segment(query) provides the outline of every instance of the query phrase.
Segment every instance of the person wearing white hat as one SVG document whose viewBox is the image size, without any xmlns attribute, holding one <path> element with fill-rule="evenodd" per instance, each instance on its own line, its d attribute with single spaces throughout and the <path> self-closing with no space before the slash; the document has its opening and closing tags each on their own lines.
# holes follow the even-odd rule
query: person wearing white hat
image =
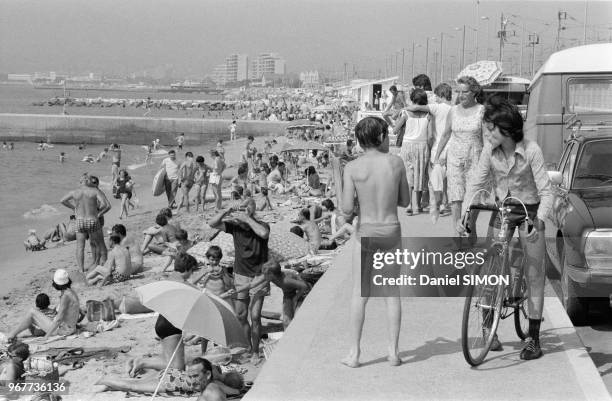
<svg viewBox="0 0 612 401">
<path fill-rule="evenodd" d="M 28 311 L 23 319 L 12 331 L 7 334 L 7 339 L 11 342 L 22 332 L 34 327 L 42 330 L 46 333 L 42 340 L 47 340 L 53 335 L 57 335 L 64 336 L 72 334 L 76 331 L 76 327 L 80 314 L 80 304 L 78 296 L 71 287 L 72 282 L 67 271 L 63 269 L 57 269 L 54 274 L 52 282 L 53 288 L 60 292 L 59 306 L 57 308 L 57 315 L 52 319 L 34 307 Z"/>
</svg>

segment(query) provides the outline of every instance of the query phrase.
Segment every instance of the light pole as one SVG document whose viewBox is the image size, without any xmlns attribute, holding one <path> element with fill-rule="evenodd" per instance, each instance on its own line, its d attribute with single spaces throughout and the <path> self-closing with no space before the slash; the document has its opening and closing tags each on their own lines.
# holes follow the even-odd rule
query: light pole
<svg viewBox="0 0 612 401">
<path fill-rule="evenodd" d="M 455 31 L 462 31 L 463 40 L 462 43 L 462 56 L 460 61 L 461 65 L 461 67 L 464 67 L 467 63 L 465 59 L 465 54 L 466 32 L 466 28 L 468 28 L 478 33 L 478 30 L 469 25 L 463 25 L 463 28 L 457 27 L 454 28 Z M 475 60 L 473 61 L 477 62 L 478 60 L 478 46 L 476 43 L 475 54 Z"/>
<path fill-rule="evenodd" d="M 448 34 L 446 34 L 443 32 L 441 32 L 440 37 L 440 83 L 443 82 L 444 68 L 444 62 L 443 43 L 444 35 L 445 35 L 450 38 L 453 38 L 453 36 Z"/>
<path fill-rule="evenodd" d="M 489 59 L 489 45 L 490 35 L 490 25 L 489 20 L 491 19 L 487 16 L 483 16 L 482 15 L 481 20 L 486 20 L 487 22 L 487 32 L 486 51 L 486 59 Z"/>
<path fill-rule="evenodd" d="M 437 39 L 434 37 L 428 37 L 426 43 L 426 56 L 425 60 L 426 68 L 426 74 L 429 78 L 429 64 L 428 60 L 429 50 L 429 43 L 430 39 L 435 41 Z"/>
<path fill-rule="evenodd" d="M 406 49 L 402 48 L 402 68 L 401 66 L 402 72 L 401 70 L 402 85 L 405 81 L 405 73 L 404 75 L 405 68 L 404 70 L 405 62 L 405 50 Z"/>
<path fill-rule="evenodd" d="M 512 22 L 511 24 L 517 27 L 517 28 L 521 28 L 521 41 L 520 46 L 519 67 L 519 76 L 522 76 L 523 56 L 523 52 L 524 44 L 526 29 L 525 23 L 521 16 L 520 15 L 510 14 L 512 17 L 517 18 L 521 21 L 522 25 L 521 27 L 520 27 L 516 24 Z"/>
<path fill-rule="evenodd" d="M 460 61 L 460 67 L 461 69 L 464 65 L 465 59 L 465 25 L 463 25 L 463 28 L 455 27 L 454 29 L 457 31 L 462 31 L 462 43 Z"/>
<path fill-rule="evenodd" d="M 411 73 L 411 77 L 414 78 L 415 74 L 414 68 L 415 64 L 415 47 L 421 47 L 423 46 L 419 44 L 415 44 L 414 40 L 412 43 L 412 64 Z"/>
</svg>

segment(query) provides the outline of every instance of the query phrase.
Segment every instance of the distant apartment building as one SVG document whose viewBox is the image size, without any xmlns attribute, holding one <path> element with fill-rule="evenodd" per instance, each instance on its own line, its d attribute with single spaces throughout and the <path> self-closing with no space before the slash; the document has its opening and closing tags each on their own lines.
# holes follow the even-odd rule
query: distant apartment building
<svg viewBox="0 0 612 401">
<path fill-rule="evenodd" d="M 300 74 L 300 78 L 301 86 L 305 88 L 314 88 L 319 86 L 320 84 L 320 79 L 318 71 L 314 71 L 301 72 Z"/>
<path fill-rule="evenodd" d="M 261 53 L 250 62 L 249 74 L 249 78 L 253 80 L 261 79 L 264 74 L 274 74 L 281 75 L 285 74 L 286 64 L 285 60 L 278 53 Z"/>
<path fill-rule="evenodd" d="M 247 80 L 249 76 L 248 71 L 249 64 L 248 61 L 248 55 L 244 54 L 231 54 L 226 58 L 224 63 L 216 66 L 213 71 L 213 81 L 219 85 L 224 85 L 228 83 Z"/>
</svg>

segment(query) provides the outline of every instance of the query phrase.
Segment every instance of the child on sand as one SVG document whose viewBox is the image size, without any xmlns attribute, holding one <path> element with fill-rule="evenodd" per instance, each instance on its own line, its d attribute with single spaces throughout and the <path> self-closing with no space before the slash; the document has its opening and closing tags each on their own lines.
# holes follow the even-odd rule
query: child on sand
<svg viewBox="0 0 612 401">
<path fill-rule="evenodd" d="M 46 249 L 45 245 L 45 241 L 41 241 L 38 237 L 36 233 L 36 230 L 32 229 L 30 229 L 28 235 L 28 236 L 24 242 L 24 244 L 26 251 L 38 251 Z"/>
<path fill-rule="evenodd" d="M 223 254 L 220 247 L 213 245 L 206 251 L 207 267 L 201 276 L 194 280 L 193 284 L 198 284 L 198 283 L 211 293 L 219 297 L 227 300 L 231 303 L 230 297 L 235 294 L 233 280 L 225 268 L 223 268 L 220 264 Z"/>
<path fill-rule="evenodd" d="M 350 347 L 348 355 L 341 361 L 344 365 L 353 368 L 359 367 L 360 345 L 362 330 L 365 317 L 365 309 L 371 291 L 378 290 L 367 285 L 362 286 L 361 280 L 370 280 L 372 261 L 374 250 L 382 252 L 398 249 L 401 245 L 401 229 L 397 214 L 397 207 L 406 207 L 410 203 L 410 199 L 405 167 L 402 159 L 389 153 L 388 125 L 381 119 L 367 116 L 355 126 L 355 133 L 360 146 L 364 150 L 364 154 L 347 164 L 344 171 L 341 210 L 346 215 L 354 214 L 355 202 L 359 203 L 358 224 L 354 237 L 352 270 L 353 286 L 350 313 Z M 389 343 L 388 348 L 388 361 L 393 367 L 402 364 L 398 354 L 398 343 L 401 320 L 401 305 L 399 296 L 394 289 L 384 288 L 385 300 Z M 363 245 L 360 238 L 364 238 Z"/>
<path fill-rule="evenodd" d="M 57 310 L 49 308 L 50 304 L 50 300 L 47 294 L 43 293 L 38 294 L 35 300 L 35 305 L 38 310 L 46 316 L 53 320 L 57 314 Z M 31 334 L 36 337 L 41 337 L 45 335 L 45 332 L 34 325 L 30 327 Z"/>
</svg>

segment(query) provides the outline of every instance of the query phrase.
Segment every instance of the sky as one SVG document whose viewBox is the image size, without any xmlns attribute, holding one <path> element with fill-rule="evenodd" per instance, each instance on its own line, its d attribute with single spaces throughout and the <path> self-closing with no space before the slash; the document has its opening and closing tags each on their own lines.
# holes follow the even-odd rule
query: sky
<svg viewBox="0 0 612 401">
<path fill-rule="evenodd" d="M 443 32 L 445 62 L 459 64 L 462 46 L 462 27 L 466 23 L 466 62 L 475 58 L 475 32 L 472 28 L 478 28 L 479 58 L 484 60 L 487 40 L 490 47 L 489 58 L 499 57 L 499 41 L 496 37 L 502 13 L 509 18 L 508 32 L 517 31 L 504 48 L 506 62 L 512 63 L 519 59 L 522 27 L 540 35 L 540 44 L 536 46 L 536 57 L 545 57 L 554 46 L 558 23 L 558 11 L 566 11 L 569 18 L 562 20 L 562 45 L 578 45 L 582 39 L 585 4 L 587 9 L 588 40 L 608 40 L 612 35 L 612 1 L 529 1 L 460 0 L 454 1 L 428 0 L 140 0 L 0 0 L 0 73 L 31 73 L 37 71 L 58 71 L 72 73 L 92 72 L 122 74 L 170 64 L 179 76 L 205 76 L 230 53 L 245 53 L 253 56 L 260 52 L 277 52 L 286 59 L 288 73 L 317 69 L 328 74 L 342 74 L 345 68 L 365 73 L 374 71 L 391 72 L 401 60 L 404 48 L 404 63 L 411 66 L 413 41 L 415 45 L 415 62 L 417 69 L 424 67 L 426 44 L 429 36 L 430 63 L 440 49 L 440 37 Z M 525 63 L 530 51 L 525 34 L 523 44 Z"/>
</svg>

